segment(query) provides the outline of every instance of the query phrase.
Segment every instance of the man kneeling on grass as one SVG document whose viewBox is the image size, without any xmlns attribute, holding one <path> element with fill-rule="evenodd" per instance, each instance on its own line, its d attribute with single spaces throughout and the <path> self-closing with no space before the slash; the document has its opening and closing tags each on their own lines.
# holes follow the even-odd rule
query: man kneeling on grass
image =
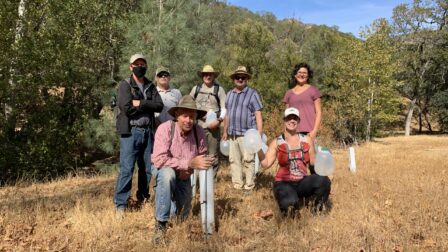
<svg viewBox="0 0 448 252">
<path fill-rule="evenodd" d="M 178 105 L 168 110 L 168 113 L 174 117 L 175 121 L 167 121 L 159 126 L 155 135 L 154 151 L 152 155 L 153 173 L 156 179 L 155 192 L 155 211 L 156 223 L 153 240 L 155 243 L 159 242 L 166 230 L 166 224 L 170 217 L 177 215 L 183 220 L 187 217 L 191 208 L 192 192 L 190 181 L 190 176 L 195 168 L 205 170 L 212 166 L 214 158 L 206 156 L 207 148 L 205 134 L 202 128 L 196 124 L 196 119 L 204 117 L 207 112 L 202 110 L 197 109 L 196 104 L 191 96 L 187 95 L 182 97 Z"/>
</svg>

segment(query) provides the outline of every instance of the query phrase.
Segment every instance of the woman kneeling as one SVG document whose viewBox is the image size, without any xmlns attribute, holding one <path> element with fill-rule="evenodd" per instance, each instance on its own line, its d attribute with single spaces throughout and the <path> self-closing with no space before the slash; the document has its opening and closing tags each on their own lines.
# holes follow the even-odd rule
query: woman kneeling
<svg viewBox="0 0 448 252">
<path fill-rule="evenodd" d="M 322 211 L 328 200 L 331 188 L 331 182 L 329 178 L 325 176 L 320 176 L 316 174 L 308 175 L 308 168 L 310 164 L 314 166 L 315 155 L 315 151 L 313 142 L 309 136 L 305 136 L 301 137 L 296 131 L 300 121 L 299 111 L 295 108 L 286 108 L 284 115 L 284 132 L 276 140 L 270 143 L 265 155 L 261 149 L 258 153 L 260 159 L 260 163 L 263 168 L 268 168 L 273 164 L 276 159 L 278 160 L 279 168 L 275 177 L 275 181 L 273 187 L 274 195 L 281 211 L 285 216 L 294 211 L 292 210 L 297 210 L 304 205 L 310 204 L 313 212 Z"/>
</svg>

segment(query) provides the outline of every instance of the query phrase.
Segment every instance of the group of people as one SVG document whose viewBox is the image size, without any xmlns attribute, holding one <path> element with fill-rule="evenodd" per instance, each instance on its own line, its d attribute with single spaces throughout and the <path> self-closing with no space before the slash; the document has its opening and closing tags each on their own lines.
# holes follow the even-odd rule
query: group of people
<svg viewBox="0 0 448 252">
<path fill-rule="evenodd" d="M 138 167 L 138 188 L 136 196 L 139 203 L 144 204 L 149 201 L 150 194 L 149 185 L 152 176 L 155 180 L 155 200 L 156 234 L 164 233 L 168 220 L 176 215 L 183 219 L 187 217 L 191 208 L 192 192 L 190 178 L 195 169 L 214 169 L 216 175 L 219 165 L 218 153 L 220 140 L 228 140 L 230 146 L 229 157 L 233 187 L 239 190 L 253 190 L 255 186 L 255 178 L 254 167 L 256 155 L 245 150 L 242 138 L 248 129 L 255 129 L 263 135 L 262 109 L 263 105 L 259 93 L 248 85 L 251 75 L 244 66 L 239 66 L 230 76 L 235 87 L 227 93 L 216 80 L 220 73 L 214 70 L 212 66 L 206 64 L 198 74 L 202 82 L 193 87 L 189 95 L 182 96 L 180 90 L 170 87 L 171 73 L 167 67 L 157 68 L 155 75 L 155 84 L 145 77 L 147 70 L 147 60 L 143 54 L 134 54 L 129 60 L 131 76 L 119 83 L 117 104 L 120 111 L 117 117 L 117 131 L 120 137 L 120 170 L 117 180 L 114 201 L 118 213 L 124 213 L 131 190 L 133 170 L 136 162 Z M 312 173 L 308 174 L 307 169 L 314 164 L 315 153 L 314 144 L 319 128 L 322 116 L 319 90 L 309 83 L 313 73 L 307 64 L 302 63 L 295 66 L 292 72 L 292 80 L 295 86 L 286 93 L 283 101 L 286 105 L 283 119 L 284 131 L 276 140 L 271 142 L 266 153 L 260 150 L 258 156 L 262 167 L 269 168 L 277 158 L 279 167 L 275 180 L 273 191 L 281 212 L 286 215 L 291 214 L 309 200 L 314 210 L 321 210 L 328 199 L 331 183 L 328 177 L 323 177 Z M 216 113 L 216 121 L 206 122 L 206 113 Z M 223 133 L 219 132 L 223 123 Z"/>
</svg>

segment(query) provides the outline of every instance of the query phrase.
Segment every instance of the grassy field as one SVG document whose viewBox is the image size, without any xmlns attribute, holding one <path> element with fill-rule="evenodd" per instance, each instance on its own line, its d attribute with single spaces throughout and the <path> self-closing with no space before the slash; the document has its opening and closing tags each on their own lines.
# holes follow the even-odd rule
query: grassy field
<svg viewBox="0 0 448 252">
<path fill-rule="evenodd" d="M 328 214 L 314 216 L 305 209 L 301 211 L 301 218 L 284 220 L 280 218 L 271 188 L 275 167 L 258 177 L 258 185 L 255 191 L 245 194 L 232 188 L 227 163 L 221 167 L 216 188 L 216 206 L 217 232 L 207 241 L 202 237 L 198 199 L 194 200 L 192 215 L 188 221 L 181 223 L 173 222 L 167 233 L 169 239 L 166 243 L 156 246 L 150 243 L 154 225 L 153 205 L 139 209 L 135 208 L 128 212 L 123 220 L 116 219 L 112 199 L 116 174 L 93 177 L 73 177 L 45 184 L 24 184 L 13 187 L 0 188 L 0 251 L 163 251 L 448 251 L 448 136 L 415 136 L 407 138 L 397 137 L 379 139 L 356 148 L 357 170 L 355 175 L 348 171 L 348 150 L 335 150 L 336 168 L 332 181 L 331 199 L 333 207 Z M 262 218 L 264 211 L 274 211 L 274 217 Z"/>
</svg>

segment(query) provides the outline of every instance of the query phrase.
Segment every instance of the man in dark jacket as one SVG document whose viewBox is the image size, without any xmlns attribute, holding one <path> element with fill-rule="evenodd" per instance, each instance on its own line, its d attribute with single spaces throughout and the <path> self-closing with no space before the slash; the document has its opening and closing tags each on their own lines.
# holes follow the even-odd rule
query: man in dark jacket
<svg viewBox="0 0 448 252">
<path fill-rule="evenodd" d="M 138 188 L 136 197 L 139 202 L 143 203 L 149 199 L 149 185 L 151 177 L 151 155 L 153 144 L 154 112 L 161 112 L 163 107 L 163 102 L 155 86 L 151 81 L 144 77 L 147 69 L 147 63 L 145 57 L 141 54 L 133 54 L 130 59 L 130 65 L 129 69 L 133 72 L 129 79 L 122 80 L 119 84 L 117 101 L 120 112 L 117 117 L 117 132 L 120 136 L 120 171 L 117 180 L 114 198 L 114 202 L 119 213 L 123 213 L 127 206 L 127 201 L 130 195 L 132 183 L 132 179 L 135 163 L 137 160 L 138 170 Z"/>
</svg>

